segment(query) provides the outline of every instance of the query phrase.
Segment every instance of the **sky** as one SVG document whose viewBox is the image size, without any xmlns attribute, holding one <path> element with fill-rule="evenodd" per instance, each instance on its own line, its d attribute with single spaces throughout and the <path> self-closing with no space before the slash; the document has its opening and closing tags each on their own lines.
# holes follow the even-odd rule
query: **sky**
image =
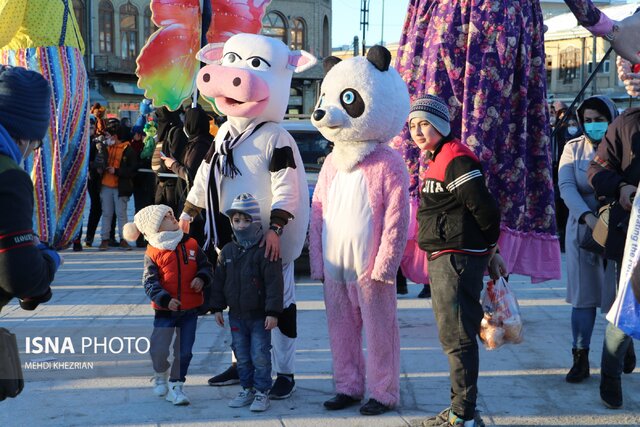
<svg viewBox="0 0 640 427">
<path fill-rule="evenodd" d="M 398 42 L 401 34 L 409 0 L 367 0 L 369 4 L 369 25 L 365 39 L 367 46 L 379 44 L 383 35 L 386 43 Z M 360 27 L 360 11 L 362 0 L 332 0 L 332 47 L 339 47 L 352 44 L 354 36 L 358 35 L 360 45 L 362 41 L 362 31 Z M 383 32 L 382 20 L 383 2 L 384 4 L 384 30 Z"/>
</svg>

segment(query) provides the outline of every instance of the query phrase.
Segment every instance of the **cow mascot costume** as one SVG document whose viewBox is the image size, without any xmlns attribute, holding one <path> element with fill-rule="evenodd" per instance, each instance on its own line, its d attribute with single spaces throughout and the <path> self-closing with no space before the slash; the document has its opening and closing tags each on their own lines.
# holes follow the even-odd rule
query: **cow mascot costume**
<svg viewBox="0 0 640 427">
<path fill-rule="evenodd" d="M 301 254 L 309 221 L 309 195 L 303 163 L 294 138 L 280 125 L 288 105 L 292 73 L 304 71 L 316 64 L 316 58 L 304 51 L 292 51 L 279 40 L 255 34 L 236 34 L 223 44 L 209 44 L 198 53 L 198 59 L 208 64 L 198 74 L 197 85 L 203 96 L 215 100 L 216 107 L 228 117 L 228 121 L 221 126 L 215 139 L 215 152 L 211 150 L 200 167 L 188 196 L 180 222 L 190 221 L 203 207 L 207 212 L 206 230 L 208 243 L 220 248 L 231 239 L 228 219 L 220 219 L 220 212 L 227 212 L 237 194 L 252 193 L 259 202 L 263 224 L 270 224 L 265 233 L 266 254 L 273 259 L 282 258 L 284 282 L 284 310 L 272 335 L 274 367 L 278 375 L 270 394 L 273 399 L 289 397 L 295 388 L 294 373 L 296 326 L 295 286 L 293 261 Z"/>
<path fill-rule="evenodd" d="M 409 217 L 408 188 L 408 173 L 401 156 L 385 144 L 401 130 L 408 116 L 410 104 L 407 87 L 395 70 L 389 67 L 391 55 L 383 46 L 373 46 L 366 55 L 343 61 L 331 56 L 323 61 L 326 73 L 317 107 L 312 116 L 312 122 L 326 138 L 334 143 L 334 149 L 324 162 L 313 197 L 310 236 L 310 254 L 312 277 L 323 281 L 332 357 L 336 396 L 323 404 L 328 409 L 340 409 L 356 404 L 364 397 L 366 380 L 369 399 L 359 410 L 364 415 L 379 415 L 394 407 L 399 402 L 399 366 L 400 352 L 395 279 L 406 242 Z M 365 363 L 362 346 L 362 332 L 363 326 L 367 344 L 367 359 Z"/>
</svg>

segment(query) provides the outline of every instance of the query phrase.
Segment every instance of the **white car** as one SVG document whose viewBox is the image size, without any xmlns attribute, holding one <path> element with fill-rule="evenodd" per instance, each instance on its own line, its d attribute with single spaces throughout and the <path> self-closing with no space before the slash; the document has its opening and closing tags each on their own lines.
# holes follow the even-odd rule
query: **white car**
<svg viewBox="0 0 640 427">
<path fill-rule="evenodd" d="M 320 169 L 325 158 L 330 152 L 332 147 L 332 143 L 325 139 L 322 135 L 311 123 L 309 119 L 291 119 L 282 122 L 283 127 L 292 135 L 298 146 L 305 168 L 309 189 L 310 198 L 309 203 L 311 203 L 311 199 L 317 182 Z M 307 275 L 310 273 L 309 264 L 308 241 L 308 235 L 301 255 L 295 262 L 295 271 L 297 275 Z"/>
<path fill-rule="evenodd" d="M 283 127 L 292 135 L 298 146 L 305 168 L 309 188 L 310 198 L 312 197 L 318 177 L 322 163 L 331 150 L 333 144 L 326 140 L 322 135 L 311 123 L 309 119 L 290 120 L 286 120 L 282 122 Z"/>
</svg>

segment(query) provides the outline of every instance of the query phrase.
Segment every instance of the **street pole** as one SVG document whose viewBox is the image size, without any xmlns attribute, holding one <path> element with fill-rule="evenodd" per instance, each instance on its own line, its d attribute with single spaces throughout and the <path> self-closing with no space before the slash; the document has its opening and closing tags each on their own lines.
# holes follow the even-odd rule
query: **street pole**
<svg viewBox="0 0 640 427">
<path fill-rule="evenodd" d="M 362 0 L 361 5 L 361 22 L 360 22 L 362 29 L 362 56 L 366 55 L 366 44 L 365 39 L 366 33 L 369 23 L 369 0 Z"/>
<path fill-rule="evenodd" d="M 382 17 L 381 36 L 381 40 L 380 45 L 383 46 L 384 46 L 384 19 L 385 15 L 384 10 L 385 1 L 383 0 L 382 1 Z"/>
</svg>

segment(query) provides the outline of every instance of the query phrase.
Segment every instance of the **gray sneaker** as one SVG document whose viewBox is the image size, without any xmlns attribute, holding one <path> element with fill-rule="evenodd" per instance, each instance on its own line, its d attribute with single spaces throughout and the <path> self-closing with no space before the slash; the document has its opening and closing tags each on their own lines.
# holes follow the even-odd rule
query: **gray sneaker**
<svg viewBox="0 0 640 427">
<path fill-rule="evenodd" d="M 270 404 L 269 398 L 267 394 L 259 391 L 256 391 L 254 400 L 249 409 L 254 412 L 262 412 L 269 408 Z"/>
<path fill-rule="evenodd" d="M 234 408 L 238 408 L 243 407 L 249 405 L 253 403 L 256 392 L 253 388 L 246 388 L 241 391 L 238 394 L 235 398 L 228 402 L 228 406 Z"/>
<path fill-rule="evenodd" d="M 435 416 L 422 421 L 418 420 L 411 424 L 412 427 L 417 426 L 423 427 L 450 426 L 449 417 L 450 407 L 448 407 Z M 485 427 L 485 423 L 483 421 L 480 416 L 479 411 L 476 410 L 474 416 L 475 427 Z"/>
</svg>

